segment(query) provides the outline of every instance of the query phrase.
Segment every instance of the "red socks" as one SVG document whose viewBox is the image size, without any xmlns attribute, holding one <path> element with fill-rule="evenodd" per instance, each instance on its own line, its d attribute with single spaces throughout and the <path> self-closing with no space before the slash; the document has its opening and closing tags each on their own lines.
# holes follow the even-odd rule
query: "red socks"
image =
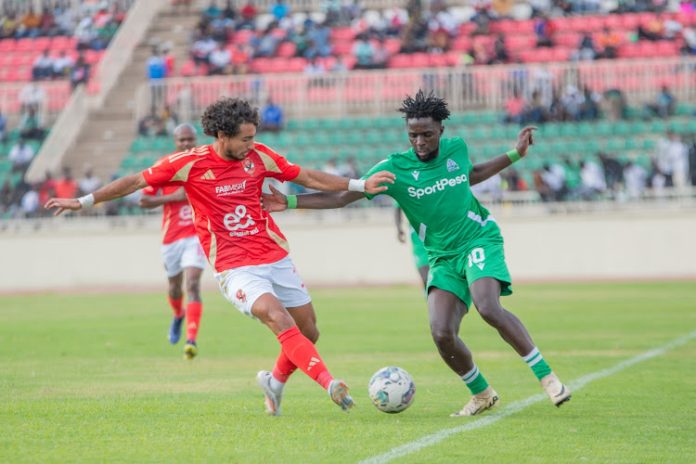
<svg viewBox="0 0 696 464">
<path fill-rule="evenodd" d="M 187 333 L 187 340 L 195 341 L 199 327 L 202 311 L 202 303 L 200 302 L 192 301 L 188 303 L 186 311 L 187 325 L 186 323 Z"/>
<path fill-rule="evenodd" d="M 281 351 L 276 361 L 276 363 L 273 369 L 272 374 L 274 378 L 282 383 L 286 383 L 291 374 L 297 369 L 296 365 L 292 363 L 281 349 Z"/>
<path fill-rule="evenodd" d="M 284 369 L 287 374 L 286 379 L 288 374 L 287 363 L 283 366 L 279 366 L 279 361 L 285 363 L 284 357 L 292 364 L 298 367 L 310 377 L 318 383 L 325 389 L 328 389 L 329 384 L 333 379 L 316 349 L 313 343 L 303 335 L 296 325 L 276 335 L 281 345 L 282 352 L 278 359 L 274 373 L 275 374 L 277 367 L 281 374 Z M 280 377 L 275 378 L 282 381 Z"/>
<path fill-rule="evenodd" d="M 184 316 L 184 313 L 182 305 L 183 301 L 183 296 L 178 299 L 174 299 L 170 296 L 168 296 L 168 300 L 171 307 L 173 311 L 173 313 L 176 318 L 180 318 Z"/>
</svg>

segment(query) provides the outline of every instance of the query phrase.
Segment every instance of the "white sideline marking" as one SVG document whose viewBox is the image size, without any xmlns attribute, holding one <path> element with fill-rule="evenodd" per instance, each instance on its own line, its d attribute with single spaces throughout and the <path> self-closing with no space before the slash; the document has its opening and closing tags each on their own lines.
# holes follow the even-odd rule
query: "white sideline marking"
<svg viewBox="0 0 696 464">
<path fill-rule="evenodd" d="M 532 405 L 544 400 L 548 400 L 544 392 L 509 404 L 497 413 L 487 415 L 466 424 L 455 427 L 444 429 L 403 445 L 394 448 L 382 454 L 360 461 L 359 464 L 383 464 L 400 457 L 414 453 L 422 449 L 439 443 L 451 436 L 460 433 L 485 427 L 511 415 L 523 410 Z M 696 338 L 696 330 L 666 344 L 633 357 L 606 369 L 591 373 L 572 381 L 569 385 L 574 392 L 579 390 L 589 383 L 596 380 L 611 376 L 634 365 L 661 355 Z"/>
</svg>

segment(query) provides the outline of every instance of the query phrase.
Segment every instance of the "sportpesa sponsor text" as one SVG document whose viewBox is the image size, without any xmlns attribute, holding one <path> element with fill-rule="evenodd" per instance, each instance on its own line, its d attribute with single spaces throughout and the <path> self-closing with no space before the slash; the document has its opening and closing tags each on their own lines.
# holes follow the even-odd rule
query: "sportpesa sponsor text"
<svg viewBox="0 0 696 464">
<path fill-rule="evenodd" d="M 462 174 L 453 178 L 443 178 L 435 182 L 433 185 L 422 188 L 410 187 L 407 190 L 410 197 L 419 199 L 424 196 L 443 191 L 447 187 L 454 187 L 459 184 L 466 183 L 468 179 L 466 174 Z"/>
</svg>

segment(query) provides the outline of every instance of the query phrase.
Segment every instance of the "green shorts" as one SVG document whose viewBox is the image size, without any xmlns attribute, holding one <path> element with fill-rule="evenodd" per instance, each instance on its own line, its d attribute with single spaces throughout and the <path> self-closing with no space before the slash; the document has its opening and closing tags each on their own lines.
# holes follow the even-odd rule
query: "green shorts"
<svg viewBox="0 0 696 464">
<path fill-rule="evenodd" d="M 417 268 L 421 269 L 419 268 L 429 265 L 427 252 L 422 242 L 415 231 L 412 230 L 411 234 L 412 250 L 414 262 Z"/>
<path fill-rule="evenodd" d="M 504 259 L 503 243 L 478 243 L 471 246 L 460 255 L 445 258 L 441 257 L 436 257 L 431 260 L 427 286 L 427 290 L 433 287 L 448 291 L 454 294 L 466 304 L 468 309 L 471 305 L 472 299 L 469 287 L 473 282 L 481 278 L 488 277 L 494 278 L 501 282 L 501 296 L 512 295 L 511 278 Z"/>
</svg>

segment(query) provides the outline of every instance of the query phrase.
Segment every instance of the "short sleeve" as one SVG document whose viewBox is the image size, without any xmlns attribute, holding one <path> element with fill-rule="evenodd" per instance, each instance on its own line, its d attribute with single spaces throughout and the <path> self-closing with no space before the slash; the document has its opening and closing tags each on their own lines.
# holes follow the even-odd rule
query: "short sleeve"
<svg viewBox="0 0 696 464">
<path fill-rule="evenodd" d="M 262 161 L 266 170 L 266 176 L 274 178 L 283 181 L 290 181 L 294 179 L 299 175 L 301 168 L 297 165 L 290 162 L 284 157 L 265 145 L 257 143 L 255 149 Z"/>
<path fill-rule="evenodd" d="M 388 158 L 378 163 L 368 170 L 368 172 L 363 175 L 361 179 L 366 180 L 371 176 L 377 172 L 382 171 L 386 171 L 393 172 L 391 163 Z M 372 194 L 364 193 L 365 197 L 371 200 L 378 194 Z M 389 189 L 381 194 L 389 195 Z M 382 184 L 388 187 L 391 184 Z"/>
<path fill-rule="evenodd" d="M 143 177 L 150 187 L 152 187 L 156 190 L 167 184 L 181 185 L 182 182 L 175 180 L 175 178 L 182 167 L 187 162 L 186 158 L 177 153 L 160 159 L 152 166 L 142 172 Z"/>
<path fill-rule="evenodd" d="M 142 189 L 142 194 L 146 196 L 156 196 L 158 192 L 159 189 L 152 186 L 149 186 Z"/>
</svg>

